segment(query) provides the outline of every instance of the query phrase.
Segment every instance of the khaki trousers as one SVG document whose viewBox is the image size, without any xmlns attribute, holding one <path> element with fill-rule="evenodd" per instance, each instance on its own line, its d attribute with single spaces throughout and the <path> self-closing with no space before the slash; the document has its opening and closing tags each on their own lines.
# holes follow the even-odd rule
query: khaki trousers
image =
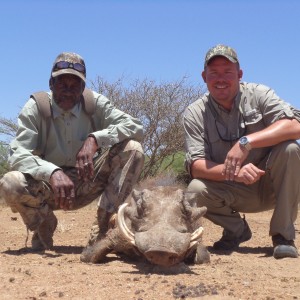
<svg viewBox="0 0 300 300">
<path fill-rule="evenodd" d="M 193 179 L 188 187 L 188 191 L 200 194 L 194 205 L 201 206 L 206 206 L 208 210 L 205 216 L 214 223 L 233 233 L 236 236 L 241 236 L 243 229 L 243 222 L 239 213 L 254 213 L 274 209 L 270 224 L 269 234 L 272 235 L 280 234 L 288 240 L 295 240 L 295 230 L 294 223 L 297 217 L 298 207 L 300 200 L 300 149 L 298 143 L 291 141 L 287 141 L 274 146 L 268 156 L 260 163 L 258 167 L 265 170 L 266 174 L 257 182 L 251 185 L 246 185 L 242 183 L 230 182 L 217 182 L 209 180 L 197 179 Z"/>
<path fill-rule="evenodd" d="M 72 167 L 62 167 L 63 170 L 70 178 L 74 182 L 76 191 L 75 202 L 72 209 L 78 209 L 87 205 L 97 198 L 99 199 L 98 209 L 112 213 L 116 212 L 120 204 L 122 204 L 131 192 L 141 173 L 144 162 L 144 156 L 142 146 L 138 142 L 131 140 L 127 140 L 113 146 L 113 147 L 94 159 L 94 168 L 95 174 L 93 180 L 86 182 L 78 180 L 76 169 Z M 53 194 L 50 185 L 46 182 L 34 180 L 31 176 L 17 171 L 12 171 L 5 174 L 0 181 L 0 194 L 11 208 L 13 212 L 19 212 L 28 229 L 34 231 L 49 215 L 53 210 L 61 209 L 55 206 Z"/>
</svg>

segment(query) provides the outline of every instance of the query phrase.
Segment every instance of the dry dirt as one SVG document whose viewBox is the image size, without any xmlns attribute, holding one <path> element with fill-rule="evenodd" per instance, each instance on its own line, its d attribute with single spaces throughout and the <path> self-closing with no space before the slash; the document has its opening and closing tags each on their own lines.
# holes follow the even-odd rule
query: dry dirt
<svg viewBox="0 0 300 300">
<path fill-rule="evenodd" d="M 268 228 L 271 212 L 266 212 L 258 214 L 248 214 L 246 217 L 254 235 L 251 240 L 241 245 L 239 250 L 230 254 L 212 252 L 211 245 L 221 236 L 221 229 L 204 219 L 204 241 L 211 253 L 211 262 L 205 265 L 181 266 L 168 270 L 162 270 L 143 263 L 126 260 L 111 254 L 103 264 L 95 265 L 81 263 L 79 259 L 81 251 L 87 240 L 90 226 L 93 222 L 96 206 L 93 202 L 87 207 L 77 211 L 69 212 L 60 211 L 56 212 L 59 222 L 54 238 L 55 245 L 54 250 L 43 253 L 32 253 L 25 248 L 26 231 L 19 214 L 13 214 L 9 208 L 0 203 L 0 234 L 1 238 L 0 251 L 0 299 L 103 299 L 107 300 L 112 299 L 227 299 L 300 299 L 300 258 L 275 260 L 272 256 L 271 242 L 268 236 Z M 299 216 L 296 224 L 297 232 L 296 246 L 300 249 L 300 221 Z M 31 233 L 28 240 L 30 245 Z"/>
</svg>

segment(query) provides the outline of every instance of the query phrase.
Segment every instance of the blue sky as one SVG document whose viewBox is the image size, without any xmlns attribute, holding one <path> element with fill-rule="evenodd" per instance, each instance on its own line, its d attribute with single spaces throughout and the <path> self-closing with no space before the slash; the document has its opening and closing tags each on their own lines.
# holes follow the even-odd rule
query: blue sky
<svg viewBox="0 0 300 300">
<path fill-rule="evenodd" d="M 88 82 L 95 80 L 97 76 L 101 76 L 112 82 L 123 76 L 129 81 L 148 78 L 160 82 L 170 82 L 188 75 L 190 83 L 203 85 L 201 77 L 204 56 L 209 48 L 219 43 L 230 45 L 237 51 L 244 74 L 244 81 L 263 83 L 273 88 L 279 96 L 300 109 L 299 83 L 300 71 L 299 55 L 300 37 L 300 0 L 219 0 L 145 1 L 57 0 L 39 1 L 29 0 L 23 1 L 7 0 L 0 3 L 1 63 L 0 115 L 9 118 L 16 118 L 21 108 L 33 91 L 48 90 L 48 81 L 52 64 L 55 58 L 60 52 L 67 51 L 77 52 L 85 58 Z"/>
</svg>

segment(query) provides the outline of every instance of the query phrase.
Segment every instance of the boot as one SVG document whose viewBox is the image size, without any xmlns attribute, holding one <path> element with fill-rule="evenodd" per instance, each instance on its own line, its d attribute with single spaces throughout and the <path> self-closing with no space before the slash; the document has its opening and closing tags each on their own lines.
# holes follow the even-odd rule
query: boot
<svg viewBox="0 0 300 300">
<path fill-rule="evenodd" d="M 81 254 L 80 259 L 82 262 L 90 262 L 91 257 L 94 250 L 93 246 L 97 243 L 96 242 L 100 240 L 105 238 L 107 232 L 110 227 L 109 225 L 111 216 L 114 214 L 110 213 L 101 208 L 98 208 L 97 213 L 96 219 L 93 224 L 91 230 L 89 239 L 87 245 L 83 250 Z"/>
<path fill-rule="evenodd" d="M 93 224 L 91 229 L 90 236 L 88 243 L 88 245 L 92 245 L 97 241 L 105 237 L 106 234 L 109 228 L 109 223 L 110 219 L 113 214 L 108 212 L 101 208 L 98 208 L 97 213 L 96 219 Z"/>
<path fill-rule="evenodd" d="M 252 233 L 248 224 L 245 219 L 243 219 L 244 225 L 244 229 L 241 236 L 237 237 L 232 236 L 232 233 L 225 230 L 223 232 L 221 239 L 213 244 L 213 248 L 216 250 L 234 250 L 238 248 L 240 244 L 247 241 L 251 239 L 252 235 Z"/>
<path fill-rule="evenodd" d="M 289 257 L 292 258 L 297 258 L 299 255 L 297 249 L 293 240 L 289 240 L 285 239 L 282 235 L 278 234 L 273 236 L 272 235 L 272 239 L 274 248 L 273 256 L 277 259 Z"/>
<path fill-rule="evenodd" d="M 34 232 L 32 239 L 32 249 L 38 251 L 47 250 L 52 248 L 53 246 L 53 235 L 55 230 L 57 226 L 57 219 L 53 212 L 54 211 L 49 211 L 49 212 L 46 218 L 38 227 Z"/>
</svg>

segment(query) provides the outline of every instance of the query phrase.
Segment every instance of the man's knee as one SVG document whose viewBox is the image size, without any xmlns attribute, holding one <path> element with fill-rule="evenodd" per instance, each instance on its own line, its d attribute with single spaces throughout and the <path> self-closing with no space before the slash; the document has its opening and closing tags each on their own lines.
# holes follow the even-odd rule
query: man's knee
<svg viewBox="0 0 300 300">
<path fill-rule="evenodd" d="M 21 172 L 17 171 L 12 171 L 7 173 L 6 173 L 0 181 L 0 196 L 5 199 L 6 203 L 14 210 L 13 208 L 14 204 L 19 203 L 20 197 L 26 193 L 26 187 L 27 185 L 25 177 Z"/>
<path fill-rule="evenodd" d="M 28 192 L 27 187 L 27 182 L 25 177 L 22 172 L 16 171 L 13 171 L 6 173 L 0 181 L 0 196 L 5 199 L 7 205 L 11 207 L 11 208 L 14 213 L 19 212 L 23 220 L 26 225 L 30 230 L 34 230 L 38 227 L 48 214 L 49 209 L 47 204 L 41 204 L 39 199 L 33 196 Z"/>
<path fill-rule="evenodd" d="M 277 169 L 278 167 L 283 168 L 289 168 L 289 172 L 292 172 L 292 168 L 293 169 L 297 171 L 300 165 L 300 148 L 299 144 L 295 141 L 287 141 L 279 144 L 273 147 L 269 157 L 266 164 L 266 168 L 272 170 L 273 168 Z M 281 173 L 280 176 L 282 176 Z"/>
<path fill-rule="evenodd" d="M 131 151 L 138 151 L 138 152 L 143 154 L 144 153 L 143 150 L 141 143 L 138 142 L 134 140 L 130 139 L 128 140 L 127 140 L 123 142 L 124 144 L 124 152 Z"/>
<path fill-rule="evenodd" d="M 193 179 L 190 183 L 187 188 L 188 192 L 198 193 L 201 194 L 206 190 L 206 186 L 204 182 L 198 179 Z"/>
<path fill-rule="evenodd" d="M 126 164 L 127 161 L 135 162 L 135 164 L 138 162 L 143 162 L 144 160 L 144 154 L 142 146 L 140 143 L 134 140 L 128 139 L 116 144 L 109 150 L 109 155 L 108 153 L 109 160 L 112 160 L 114 165 L 117 161 L 122 165 Z"/>
<path fill-rule="evenodd" d="M 270 153 L 277 155 L 285 156 L 289 157 L 295 155 L 295 153 L 298 157 L 299 159 L 300 152 L 300 148 L 299 144 L 295 141 L 287 141 L 280 143 L 273 147 L 272 152 Z"/>
<path fill-rule="evenodd" d="M 141 172 L 142 169 L 144 164 L 144 160 L 145 158 L 142 146 L 140 143 L 134 140 L 126 140 L 116 145 L 116 148 L 111 150 L 115 155 L 112 159 L 112 165 L 119 164 L 123 166 L 127 165 L 130 169 L 134 169 L 136 173 L 137 172 Z"/>
<path fill-rule="evenodd" d="M 198 179 L 193 179 L 190 183 L 187 188 L 187 192 L 196 193 L 197 195 L 196 202 L 198 207 L 205 206 L 207 205 L 207 197 L 205 196 L 207 192 L 207 188 L 205 182 L 202 181 Z"/>
<path fill-rule="evenodd" d="M 142 146 L 140 143 L 134 140 L 128 140 L 124 149 L 124 153 L 125 152 L 129 151 L 134 152 L 134 156 L 133 160 L 135 161 L 135 164 L 141 163 L 143 165 L 145 157 L 144 154 Z"/>
</svg>

